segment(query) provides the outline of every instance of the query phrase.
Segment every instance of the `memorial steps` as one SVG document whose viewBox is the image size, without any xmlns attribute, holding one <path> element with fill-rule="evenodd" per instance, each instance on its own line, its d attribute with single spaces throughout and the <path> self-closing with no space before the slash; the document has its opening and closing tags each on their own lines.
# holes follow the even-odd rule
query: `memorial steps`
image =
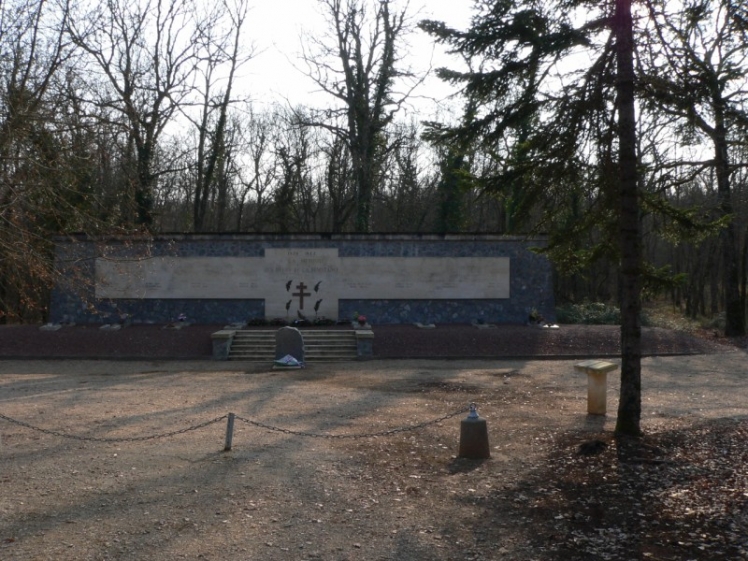
<svg viewBox="0 0 748 561">
<path fill-rule="evenodd" d="M 304 342 L 305 363 L 324 362 L 352 361 L 357 359 L 357 344 L 354 330 L 301 330 Z M 277 330 L 238 330 L 235 334 L 229 352 L 228 359 L 238 361 L 261 362 L 272 362 L 275 358 L 275 339 Z"/>
</svg>

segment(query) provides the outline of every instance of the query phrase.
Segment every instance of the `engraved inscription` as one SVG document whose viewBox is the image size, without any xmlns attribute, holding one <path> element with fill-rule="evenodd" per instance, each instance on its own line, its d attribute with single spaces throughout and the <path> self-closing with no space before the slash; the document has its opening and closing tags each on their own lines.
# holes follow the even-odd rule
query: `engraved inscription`
<svg viewBox="0 0 748 561">
<path fill-rule="evenodd" d="M 338 300 L 343 299 L 492 299 L 509 298 L 510 276 L 510 259 L 505 257 L 339 257 L 337 248 L 296 249 L 292 248 L 267 248 L 263 257 L 162 257 L 136 263 L 116 262 L 101 259 L 96 261 L 96 297 L 101 298 L 194 298 L 217 299 L 251 298 L 264 300 L 266 315 L 270 318 L 293 318 L 306 316 L 338 318 Z"/>
</svg>

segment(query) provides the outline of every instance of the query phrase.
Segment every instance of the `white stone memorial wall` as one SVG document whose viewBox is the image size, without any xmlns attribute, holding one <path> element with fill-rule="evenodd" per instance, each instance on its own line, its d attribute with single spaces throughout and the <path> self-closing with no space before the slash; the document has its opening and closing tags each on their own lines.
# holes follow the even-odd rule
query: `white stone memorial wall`
<svg viewBox="0 0 748 561">
<path fill-rule="evenodd" d="M 506 299 L 510 297 L 510 259 L 506 257 L 396 257 L 382 256 L 360 257 L 339 257 L 337 248 L 266 248 L 263 257 L 159 257 L 137 260 L 96 259 L 96 299 L 264 299 L 266 317 L 311 318 L 319 317 L 338 318 L 338 300 L 414 300 Z"/>
</svg>

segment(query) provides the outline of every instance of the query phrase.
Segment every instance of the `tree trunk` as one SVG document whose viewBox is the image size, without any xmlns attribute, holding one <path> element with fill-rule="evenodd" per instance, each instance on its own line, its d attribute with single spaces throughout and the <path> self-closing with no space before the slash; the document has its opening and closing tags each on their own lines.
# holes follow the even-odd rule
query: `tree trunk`
<svg viewBox="0 0 748 561">
<path fill-rule="evenodd" d="M 747 294 L 746 293 L 748 285 L 748 235 L 745 235 L 741 241 L 742 245 L 740 271 L 740 297 L 744 311 L 746 307 Z"/>
<path fill-rule="evenodd" d="M 356 216 L 354 228 L 356 233 L 370 233 L 370 228 L 371 206 L 373 191 L 373 179 L 371 171 L 368 167 L 372 164 L 368 161 L 364 160 L 357 163 L 357 168 L 355 173 L 357 190 L 356 197 Z"/>
<path fill-rule="evenodd" d="M 617 76 L 618 131 L 620 178 L 619 188 L 620 202 L 620 214 L 619 218 L 621 259 L 621 349 L 622 355 L 621 384 L 617 423 L 615 429 L 616 435 L 631 436 L 640 436 L 641 400 L 641 239 L 637 173 L 635 101 L 634 97 L 633 34 L 633 25 L 631 13 L 631 0 L 616 0 L 616 9 L 613 23 L 616 40 Z"/>
<path fill-rule="evenodd" d="M 726 320 L 725 329 L 725 335 L 729 337 L 736 336 L 742 336 L 746 334 L 746 328 L 744 302 L 740 295 L 740 281 L 739 258 L 734 220 L 730 220 L 720 233 L 720 238 L 725 276 L 724 280 Z M 715 112 L 715 126 L 713 139 L 715 151 L 715 162 L 720 212 L 721 216 L 730 216 L 733 211 L 731 196 L 729 161 L 728 155 L 727 134 L 724 119 L 722 98 L 714 100 Z"/>
<path fill-rule="evenodd" d="M 710 273 L 709 272 L 710 292 L 710 316 L 717 316 L 719 313 L 720 300 L 719 281 L 720 262 L 717 258 L 718 254 L 712 251 L 712 244 L 708 243 L 707 248 L 709 257 L 708 266 Z"/>
<path fill-rule="evenodd" d="M 151 144 L 147 142 L 138 147 L 137 153 L 138 157 L 138 180 L 135 188 L 134 199 L 136 211 L 136 224 L 149 228 L 153 225 L 153 178 L 152 171 L 153 149 Z"/>
</svg>

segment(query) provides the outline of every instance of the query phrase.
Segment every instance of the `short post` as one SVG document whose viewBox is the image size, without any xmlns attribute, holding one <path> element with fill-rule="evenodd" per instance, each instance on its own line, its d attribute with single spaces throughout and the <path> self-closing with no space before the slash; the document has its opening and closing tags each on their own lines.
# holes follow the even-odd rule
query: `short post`
<svg viewBox="0 0 748 561">
<path fill-rule="evenodd" d="M 371 329 L 358 328 L 354 329 L 357 347 L 357 359 L 362 360 L 371 358 L 373 354 L 373 346 L 374 334 Z"/>
<path fill-rule="evenodd" d="M 575 365 L 575 370 L 586 373 L 588 377 L 588 414 L 593 415 L 606 415 L 607 409 L 607 373 L 617 369 L 618 365 L 610 362 L 598 360 L 587 360 Z"/>
<path fill-rule="evenodd" d="M 237 330 L 228 330 L 224 329 L 211 334 L 213 353 L 213 360 L 228 360 L 231 346 Z"/>
<path fill-rule="evenodd" d="M 460 439 L 458 456 L 462 458 L 477 459 L 486 459 L 490 458 L 490 450 L 489 446 L 487 424 L 485 419 L 481 418 L 478 414 L 475 403 L 470 403 L 470 411 L 467 417 L 461 421 Z"/>
<path fill-rule="evenodd" d="M 225 442 L 224 452 L 231 451 L 232 447 L 232 443 L 234 423 L 235 416 L 232 412 L 228 414 Z"/>
</svg>

